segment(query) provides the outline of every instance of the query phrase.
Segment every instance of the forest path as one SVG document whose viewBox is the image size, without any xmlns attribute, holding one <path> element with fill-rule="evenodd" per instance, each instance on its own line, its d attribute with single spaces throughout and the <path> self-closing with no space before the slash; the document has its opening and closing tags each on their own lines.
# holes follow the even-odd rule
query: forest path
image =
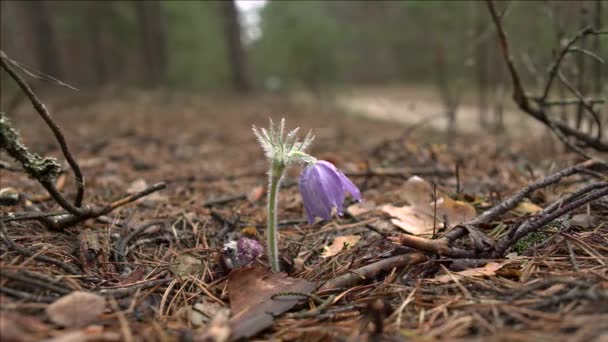
<svg viewBox="0 0 608 342">
<path fill-rule="evenodd" d="M 417 87 L 397 86 L 395 87 L 367 88 L 356 89 L 340 92 L 335 99 L 335 104 L 341 109 L 351 114 L 376 119 L 401 123 L 409 125 L 421 125 L 442 131 L 446 130 L 448 123 L 445 107 L 437 91 L 427 87 Z M 508 132 L 516 136 L 533 134 L 537 136 L 543 132 L 542 125 L 518 110 L 511 101 L 509 95 L 505 93 L 503 103 L 504 124 Z M 460 133 L 478 133 L 488 129 L 480 125 L 478 106 L 476 102 L 475 94 L 464 93 L 457 108 L 456 130 Z M 491 127 L 496 121 L 495 107 L 489 106 L 487 116 Z"/>
</svg>

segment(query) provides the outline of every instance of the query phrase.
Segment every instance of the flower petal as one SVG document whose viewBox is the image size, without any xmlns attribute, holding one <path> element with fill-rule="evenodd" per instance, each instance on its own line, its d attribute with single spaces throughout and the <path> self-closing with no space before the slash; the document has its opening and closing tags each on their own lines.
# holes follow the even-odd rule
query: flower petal
<svg viewBox="0 0 608 342">
<path fill-rule="evenodd" d="M 302 171 L 299 181 L 299 188 L 302 195 L 304 206 L 305 207 L 309 224 L 312 224 L 316 216 L 326 219 L 331 218 L 331 203 L 329 203 L 329 199 L 325 195 L 322 186 L 323 182 L 321 176 L 314 166 L 314 164 L 311 164 Z"/>
<path fill-rule="evenodd" d="M 352 197 L 356 199 L 357 201 L 361 201 L 361 195 L 360 191 L 356 185 L 345 175 L 340 171 L 338 169 L 338 174 L 340 178 L 343 188 L 346 192 L 350 193 Z"/>
</svg>

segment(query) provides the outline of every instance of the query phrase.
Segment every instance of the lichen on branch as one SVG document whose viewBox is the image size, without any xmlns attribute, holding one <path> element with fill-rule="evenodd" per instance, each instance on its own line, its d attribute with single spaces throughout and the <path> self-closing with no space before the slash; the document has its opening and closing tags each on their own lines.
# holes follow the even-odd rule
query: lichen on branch
<svg viewBox="0 0 608 342">
<path fill-rule="evenodd" d="M 28 175 L 40 181 L 53 184 L 56 179 L 62 171 L 61 165 L 55 158 L 43 157 L 35 153 L 30 152 L 21 140 L 20 134 L 12 125 L 6 113 L 0 112 L 0 148 L 6 150 L 8 154 L 20 163 Z"/>
</svg>

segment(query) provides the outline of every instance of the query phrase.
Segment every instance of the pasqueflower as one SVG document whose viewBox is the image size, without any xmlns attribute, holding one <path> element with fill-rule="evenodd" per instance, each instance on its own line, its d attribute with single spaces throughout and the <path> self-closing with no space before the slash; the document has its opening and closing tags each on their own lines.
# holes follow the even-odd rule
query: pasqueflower
<svg viewBox="0 0 608 342">
<path fill-rule="evenodd" d="M 302 172 L 299 179 L 299 186 L 308 220 L 311 225 L 314 221 L 315 217 L 320 217 L 326 220 L 330 220 L 332 210 L 335 206 L 339 215 L 343 214 L 343 204 L 346 192 L 350 193 L 356 200 L 361 201 L 361 195 L 359 189 L 339 170 L 330 162 L 319 160 L 308 165 Z"/>
</svg>

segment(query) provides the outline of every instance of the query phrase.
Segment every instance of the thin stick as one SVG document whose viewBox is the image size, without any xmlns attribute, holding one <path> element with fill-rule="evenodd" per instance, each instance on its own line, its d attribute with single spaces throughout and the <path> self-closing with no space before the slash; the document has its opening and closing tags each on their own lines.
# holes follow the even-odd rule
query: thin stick
<svg viewBox="0 0 608 342">
<path fill-rule="evenodd" d="M 53 133 L 68 163 L 73 170 L 76 182 L 77 193 L 73 204 L 77 207 L 81 207 L 84 195 L 85 185 L 84 177 L 78 164 L 69 149 L 64 136 L 59 126 L 53 120 L 50 113 L 37 97 L 31 88 L 24 79 L 9 66 L 7 62 L 8 58 L 4 52 L 0 50 L 0 62 L 3 68 L 13 79 L 26 94 L 35 109 L 47 124 Z"/>
</svg>

